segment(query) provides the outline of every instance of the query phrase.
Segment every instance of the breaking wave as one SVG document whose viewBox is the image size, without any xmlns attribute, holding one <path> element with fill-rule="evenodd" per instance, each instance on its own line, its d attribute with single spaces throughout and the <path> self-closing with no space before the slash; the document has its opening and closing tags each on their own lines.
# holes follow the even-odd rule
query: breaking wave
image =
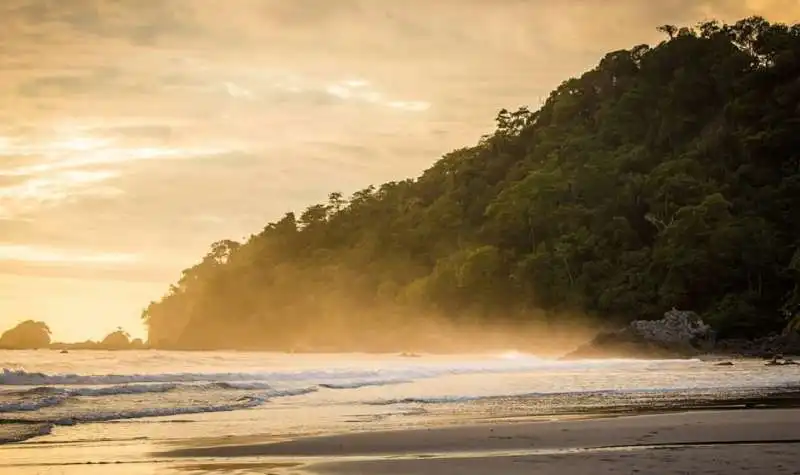
<svg viewBox="0 0 800 475">
<path fill-rule="evenodd" d="M 423 361 L 418 364 L 390 361 L 379 366 L 373 364 L 344 367 L 303 368 L 218 372 L 164 372 L 142 373 L 130 371 L 115 374 L 48 373 L 5 368 L 0 371 L 0 427 L 14 427 L 16 432 L 6 437 L 0 436 L 0 441 L 21 440 L 47 433 L 52 426 L 242 410 L 257 408 L 275 399 L 303 395 L 319 391 L 353 391 L 372 386 L 400 385 L 440 377 L 497 373 L 542 373 L 600 368 L 660 368 L 663 362 L 627 360 L 581 361 L 552 361 L 521 354 L 509 354 L 498 358 L 440 361 Z M 354 400 L 370 405 L 457 403 L 484 398 L 470 395 L 428 397 L 408 397 L 366 402 L 362 396 L 354 395 Z M 691 362 L 669 361 L 669 364 L 684 365 Z"/>
<path fill-rule="evenodd" d="M 4 368 L 0 374 L 0 385 L 19 386 L 100 385 L 121 385 L 135 383 L 191 383 L 208 382 L 221 383 L 288 382 L 305 381 L 347 388 L 356 381 L 384 381 L 388 384 L 451 375 L 491 373 L 507 373 L 550 370 L 555 369 L 582 369 L 600 367 L 606 368 L 657 365 L 663 363 L 689 363 L 693 360 L 678 361 L 674 360 L 657 361 L 651 360 L 598 360 L 564 361 L 546 360 L 529 356 L 513 358 L 505 358 L 471 363 L 443 364 L 391 367 L 379 369 L 344 369 L 289 371 L 202 373 L 109 374 L 102 375 L 64 374 L 51 374 Z"/>
<path fill-rule="evenodd" d="M 316 387 L 297 388 L 280 390 L 271 388 L 267 383 L 213 383 L 198 385 L 183 385 L 172 383 L 163 384 L 130 384 L 101 387 L 86 387 L 70 388 L 48 387 L 37 387 L 25 390 L 0 392 L 0 413 L 23 412 L 30 412 L 57 406 L 75 397 L 94 398 L 116 396 L 166 393 L 176 391 L 236 391 L 259 390 L 258 396 L 241 396 L 246 398 L 250 397 L 255 401 L 263 401 L 274 398 L 303 395 L 316 391 Z M 223 405 L 216 409 L 214 405 L 197 412 L 218 412 L 226 409 L 230 405 Z M 138 417 L 149 417 L 161 415 L 159 414 L 135 416 Z M 143 410 L 141 414 L 147 414 L 148 410 Z M 237 403 L 235 409 L 242 405 Z"/>
</svg>

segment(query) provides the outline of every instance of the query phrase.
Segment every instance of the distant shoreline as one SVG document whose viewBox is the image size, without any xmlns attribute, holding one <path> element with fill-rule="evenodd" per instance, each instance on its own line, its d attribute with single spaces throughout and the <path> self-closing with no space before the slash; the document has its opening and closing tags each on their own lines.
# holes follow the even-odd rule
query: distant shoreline
<svg viewBox="0 0 800 475">
<path fill-rule="evenodd" d="M 4 348 L 0 347 L 0 351 L 11 351 L 15 352 L 30 351 L 52 351 L 68 353 L 72 351 L 107 351 L 122 352 L 139 351 L 143 352 L 152 351 L 182 353 L 223 352 L 234 353 L 270 353 L 308 355 L 331 354 L 360 354 L 391 355 L 412 359 L 429 355 L 443 356 L 473 353 L 492 354 L 512 350 L 499 348 L 491 349 L 478 349 L 458 351 L 423 351 L 415 352 L 393 351 L 376 351 L 365 349 L 329 349 L 294 351 L 289 351 L 277 349 L 254 349 L 232 348 L 208 349 L 190 349 L 156 348 L 147 347 L 139 348 L 80 347 L 79 347 L 57 345 L 45 348 Z M 656 360 L 672 359 L 677 360 L 688 360 L 697 359 L 709 362 L 717 362 L 725 360 L 768 360 L 772 356 L 753 356 L 732 352 L 724 352 L 720 351 L 693 355 L 676 355 L 669 357 L 648 355 L 632 356 L 610 355 L 606 356 L 578 359 L 623 359 Z M 562 359 L 569 352 L 557 353 L 539 353 L 514 350 L 527 355 L 549 359 Z M 800 358 L 798 354 L 788 353 L 783 356 L 794 358 Z"/>
</svg>

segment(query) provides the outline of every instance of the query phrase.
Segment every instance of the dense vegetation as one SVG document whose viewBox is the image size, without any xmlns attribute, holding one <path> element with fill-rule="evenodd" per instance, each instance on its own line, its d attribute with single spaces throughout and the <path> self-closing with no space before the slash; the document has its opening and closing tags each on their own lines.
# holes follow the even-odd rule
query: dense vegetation
<svg viewBox="0 0 800 475">
<path fill-rule="evenodd" d="M 783 329 L 800 305 L 800 25 L 771 24 L 761 18 L 750 18 L 728 26 L 709 21 L 694 28 L 660 27 L 668 38 L 654 48 L 643 45 L 606 55 L 596 68 L 559 86 L 539 110 L 500 111 L 496 130 L 474 146 L 448 153 L 418 178 L 366 188 L 346 199 L 340 192 L 296 216 L 291 212 L 242 244 L 228 240 L 215 243 L 202 262 L 189 269 L 162 299 L 144 310 L 151 345 L 163 347 L 283 347 L 338 338 L 345 330 L 356 337 L 353 346 L 402 337 L 402 324 L 435 315 L 455 322 L 557 320 L 583 315 L 610 322 L 659 316 L 670 307 L 695 310 L 723 335 L 752 337 Z M 308 330 L 317 330 L 318 339 L 308 340 Z"/>
</svg>

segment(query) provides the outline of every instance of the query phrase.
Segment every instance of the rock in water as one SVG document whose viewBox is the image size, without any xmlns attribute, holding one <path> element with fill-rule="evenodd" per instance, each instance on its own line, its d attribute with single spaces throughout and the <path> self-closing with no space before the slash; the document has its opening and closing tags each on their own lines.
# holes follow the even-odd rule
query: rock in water
<svg viewBox="0 0 800 475">
<path fill-rule="evenodd" d="M 648 358 L 686 357 L 695 355 L 712 346 L 714 342 L 714 334 L 710 326 L 706 324 L 694 313 L 674 309 L 665 313 L 664 318 L 657 320 L 635 320 L 623 329 L 599 334 L 592 340 L 563 357 L 567 359 L 623 357 L 621 358 L 640 357 Z"/>
</svg>

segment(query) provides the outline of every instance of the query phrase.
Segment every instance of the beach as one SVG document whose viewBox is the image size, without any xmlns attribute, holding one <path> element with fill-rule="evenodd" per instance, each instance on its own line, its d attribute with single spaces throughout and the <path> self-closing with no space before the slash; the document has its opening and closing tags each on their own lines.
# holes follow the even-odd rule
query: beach
<svg viewBox="0 0 800 475">
<path fill-rule="evenodd" d="M 647 474 L 800 474 L 800 409 L 738 409 L 720 411 L 692 411 L 592 419 L 526 422 L 495 422 L 483 424 L 309 437 L 283 441 L 250 441 L 246 444 L 232 444 L 227 440 L 207 441 L 205 446 L 155 450 L 144 442 L 127 449 L 129 453 L 140 451 L 140 459 L 124 461 L 105 458 L 114 452 L 103 446 L 19 447 L 7 446 L 0 450 L 0 472 L 20 474 L 92 474 L 96 473 L 139 474 L 269 474 L 282 475 L 317 474 L 434 475 L 467 474 Z M 62 462 L 12 464 L 15 452 L 38 452 L 40 457 L 53 448 Z"/>
<path fill-rule="evenodd" d="M 761 360 L 736 360 L 733 366 L 716 366 L 712 360 L 602 360 L 560 361 L 510 352 L 489 354 L 400 356 L 355 354 L 311 355 L 266 353 L 74 352 L 64 356 L 54 352 L 0 352 L 6 367 L 0 375 L 0 473 L 21 474 L 276 474 L 347 474 L 644 473 L 799 473 L 800 411 L 798 386 L 800 366 L 766 368 Z"/>
<path fill-rule="evenodd" d="M 260 463 L 273 464 L 271 469 L 291 473 L 302 469 L 309 473 L 354 474 L 426 474 L 559 473 L 565 475 L 599 473 L 701 473 L 705 474 L 764 473 L 800 474 L 800 410 L 748 410 L 678 413 L 570 421 L 518 423 L 496 423 L 477 426 L 410 430 L 310 438 L 280 443 L 214 447 L 173 451 L 170 456 L 201 457 L 222 461 L 204 464 L 206 472 L 221 471 L 234 467 L 258 473 Z M 267 456 L 270 460 L 231 465 L 236 458 L 250 459 Z"/>
</svg>

